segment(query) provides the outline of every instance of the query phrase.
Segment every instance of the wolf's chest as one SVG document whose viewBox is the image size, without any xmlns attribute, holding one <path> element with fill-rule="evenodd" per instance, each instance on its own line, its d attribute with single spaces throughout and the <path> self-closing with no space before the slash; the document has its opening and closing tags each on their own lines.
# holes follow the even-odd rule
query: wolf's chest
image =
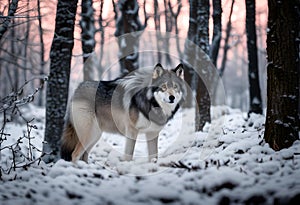
<svg viewBox="0 0 300 205">
<path fill-rule="evenodd" d="M 159 125 L 152 121 L 148 119 L 141 113 L 139 113 L 138 118 L 138 119 L 135 125 L 136 129 L 137 129 L 141 132 L 143 133 L 144 132 L 159 132 L 163 127 L 163 125 Z"/>
</svg>

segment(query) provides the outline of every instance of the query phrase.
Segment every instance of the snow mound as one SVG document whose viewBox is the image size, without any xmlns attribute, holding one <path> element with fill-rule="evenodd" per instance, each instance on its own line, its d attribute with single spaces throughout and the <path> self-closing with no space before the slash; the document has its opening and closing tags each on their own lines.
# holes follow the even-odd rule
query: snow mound
<svg viewBox="0 0 300 205">
<path fill-rule="evenodd" d="M 250 115 L 249 119 L 245 113 L 224 106 L 213 108 L 212 124 L 207 125 L 205 131 L 196 133 L 191 132 L 193 116 L 189 110 L 182 110 L 166 127 L 161 133 L 159 140 L 159 158 L 156 163 L 147 161 L 145 149 L 145 141 L 141 135 L 136 148 L 134 160 L 130 162 L 124 162 L 119 160 L 124 148 L 124 140 L 119 136 L 105 134 L 93 149 L 88 164 L 81 161 L 75 164 L 61 160 L 51 165 L 40 163 L 12 172 L 8 175 L 3 175 L 0 184 L 0 204 L 6 205 L 31 204 L 65 204 L 137 204 L 233 204 L 290 204 L 299 202 L 300 194 L 300 142 L 296 141 L 290 148 L 275 152 L 263 140 L 264 125 L 265 117 L 261 115 Z M 23 129 L 18 125 L 9 127 L 17 135 Z M 9 153 L 2 153 L 1 164 L 9 160 Z M 36 140 L 38 147 L 42 138 L 42 128 Z M 40 115 L 40 122 L 39 127 L 43 124 L 44 118 Z"/>
</svg>

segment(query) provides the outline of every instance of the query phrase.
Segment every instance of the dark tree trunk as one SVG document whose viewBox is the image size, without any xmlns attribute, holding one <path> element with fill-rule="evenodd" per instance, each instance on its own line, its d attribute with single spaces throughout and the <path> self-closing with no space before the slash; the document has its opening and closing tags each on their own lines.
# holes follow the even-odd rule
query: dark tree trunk
<svg viewBox="0 0 300 205">
<path fill-rule="evenodd" d="M 87 62 L 88 59 L 94 50 L 95 48 L 95 32 L 94 17 L 93 0 L 82 0 L 81 7 L 81 18 L 80 22 L 81 32 L 81 37 L 83 56 L 83 61 L 85 64 L 83 69 L 84 73 L 83 77 L 85 81 L 88 80 L 93 80 L 93 68 L 92 61 Z"/>
<path fill-rule="evenodd" d="M 197 15 L 197 32 L 196 43 L 207 55 L 209 52 L 209 0 L 202 0 L 198 2 Z"/>
<path fill-rule="evenodd" d="M 183 62 L 185 67 L 185 72 L 184 76 L 185 80 L 190 87 L 192 91 L 196 91 L 196 86 L 194 82 L 193 81 L 193 75 L 195 74 L 195 70 L 193 69 L 195 58 L 195 48 L 197 29 L 197 10 L 198 0 L 189 0 L 190 7 L 189 10 L 189 24 L 187 36 L 187 40 L 185 41 L 184 50 L 184 58 Z M 189 107 L 193 106 L 192 105 L 193 98 L 192 93 L 188 93 L 188 95 L 186 101 L 185 106 Z"/>
<path fill-rule="evenodd" d="M 221 0 L 214 0 L 212 1 L 213 5 L 213 16 L 212 14 L 213 20 L 213 34 L 211 47 L 210 52 L 210 57 L 212 61 L 212 62 L 217 68 L 217 62 L 220 45 L 222 34 L 222 21 L 221 23 L 222 17 L 222 11 Z"/>
<path fill-rule="evenodd" d="M 164 44 L 164 50 L 166 59 L 166 63 L 167 65 L 171 65 L 171 60 L 169 48 L 170 48 L 170 40 L 169 35 L 170 37 L 170 32 L 172 32 L 172 26 L 173 28 L 171 12 L 169 11 L 168 2 L 167 0 L 164 0 L 164 5 L 165 23 L 165 29 L 166 33 L 165 34 L 165 38 L 163 42 Z"/>
<path fill-rule="evenodd" d="M 265 132 L 264 137 L 266 141 L 273 149 L 278 150 L 291 146 L 295 140 L 299 139 L 299 112 L 298 108 L 299 102 L 299 18 L 299 1 L 291 0 L 280 1 L 274 0 L 268 0 L 269 13 L 268 20 L 267 47 L 267 58 L 268 62 L 267 73 L 268 78 L 267 85 L 267 112 Z"/>
<path fill-rule="evenodd" d="M 200 1 L 194 0 L 190 0 L 190 14 L 188 34 L 188 41 L 185 42 L 184 61 L 185 66 L 187 70 L 185 73 L 185 79 L 190 86 L 192 90 L 196 93 L 196 97 L 197 103 L 195 126 L 197 131 L 202 130 L 206 122 L 210 122 L 210 98 L 209 91 L 206 86 L 204 82 L 209 82 L 209 79 L 204 78 L 210 78 L 210 74 L 208 69 L 201 66 L 202 62 L 201 61 L 205 60 L 204 56 L 209 52 L 209 34 L 208 30 L 209 14 L 209 0 L 204 0 Z M 192 96 L 188 96 L 188 101 L 192 100 Z M 195 72 L 194 68 L 199 71 L 199 73 Z M 191 45 L 192 42 L 198 46 Z"/>
<path fill-rule="evenodd" d="M 161 39 L 162 39 L 161 35 L 161 31 L 160 16 L 159 9 L 158 0 L 154 0 L 154 21 L 156 33 L 156 40 L 157 52 L 157 56 L 158 62 L 162 63 L 161 62 L 162 58 L 161 53 Z"/>
<path fill-rule="evenodd" d="M 124 0 L 118 2 L 118 6 L 121 13 L 117 20 L 115 36 L 118 37 L 119 50 L 119 54 L 120 62 L 121 72 L 125 74 L 133 71 L 139 67 L 138 61 L 139 53 L 139 34 L 135 33 L 142 30 L 146 25 L 142 26 L 138 15 L 139 7 L 137 0 Z M 128 35 L 121 36 L 125 34 Z"/>
<path fill-rule="evenodd" d="M 171 3 L 171 1 L 168 2 L 169 6 L 169 9 L 172 15 L 174 21 L 175 33 L 177 37 L 179 34 L 178 20 L 178 16 L 179 16 L 182 6 L 182 4 L 181 0 L 177 0 L 177 8 L 176 12 L 174 11 L 173 10 Z M 176 38 L 176 46 L 178 54 L 181 60 L 183 58 L 183 54 L 182 54 L 179 41 L 179 37 Z"/>
<path fill-rule="evenodd" d="M 100 45 L 99 62 L 98 69 L 99 73 L 99 77 L 101 80 L 103 72 L 103 70 L 104 72 L 102 64 L 104 52 L 105 35 L 105 28 L 103 20 L 103 10 L 104 0 L 100 0 L 100 10 L 98 22 L 99 26 L 99 30 L 101 34 L 99 35 L 101 36 Z"/>
<path fill-rule="evenodd" d="M 198 103 L 199 115 L 196 115 L 196 130 L 198 131 L 202 130 L 206 122 L 211 122 L 210 110 L 211 102 L 209 91 L 207 85 L 203 82 L 209 82 L 210 74 L 205 68 L 201 66 L 202 62 L 206 58 L 195 59 L 200 62 L 195 64 L 200 66 L 200 77 L 197 81 L 198 81 L 198 88 L 196 92 L 196 99 Z M 198 25 L 196 43 L 201 49 L 203 51 L 207 54 L 209 53 L 209 0 L 202 0 L 198 2 L 197 17 L 197 21 Z M 203 54 L 199 53 L 198 56 L 203 56 Z M 199 75 L 195 75 L 196 78 Z"/>
<path fill-rule="evenodd" d="M 0 29 L 0 41 L 7 30 L 8 30 L 10 23 L 14 16 L 18 7 L 18 2 L 20 1 L 16 0 L 12 0 L 10 4 L 9 5 L 8 13 L 7 17 L 5 17 L 3 22 L 1 22 Z"/>
<path fill-rule="evenodd" d="M 255 17 L 255 0 L 245 0 L 246 6 L 246 28 L 247 38 L 248 60 L 248 75 L 249 83 L 250 103 L 249 114 L 252 113 L 262 114 L 262 105 L 261 92 L 259 82 L 259 71 L 258 67 L 257 46 L 256 34 Z"/>
<path fill-rule="evenodd" d="M 50 153 L 53 153 L 44 157 L 44 161 L 48 163 L 59 159 L 60 153 L 60 140 L 62 133 L 68 98 L 68 94 L 70 71 L 72 52 L 74 44 L 74 36 L 73 36 L 75 25 L 75 19 L 78 0 L 59 0 L 57 6 L 55 32 L 50 53 L 50 72 L 47 88 L 46 119 L 45 137 L 44 141 L 43 152 Z"/>
<path fill-rule="evenodd" d="M 38 18 L 38 27 L 39 31 L 40 49 L 40 67 L 41 65 L 40 71 L 40 75 L 44 75 L 45 73 L 45 64 L 46 66 L 45 57 L 45 47 L 43 33 L 44 32 L 42 26 L 42 18 L 40 0 L 37 0 Z M 40 106 L 44 106 L 44 90 L 43 87 L 40 91 L 38 102 L 39 107 Z M 44 84 L 44 80 L 41 79 L 40 81 L 40 85 Z"/>
<path fill-rule="evenodd" d="M 220 77 L 222 77 L 226 66 L 227 57 L 227 53 L 230 47 L 229 46 L 229 40 L 232 26 L 231 19 L 233 11 L 233 7 L 234 7 L 235 0 L 232 0 L 230 11 L 227 24 L 226 27 L 226 34 L 224 42 L 224 51 L 223 56 L 219 73 Z"/>
</svg>

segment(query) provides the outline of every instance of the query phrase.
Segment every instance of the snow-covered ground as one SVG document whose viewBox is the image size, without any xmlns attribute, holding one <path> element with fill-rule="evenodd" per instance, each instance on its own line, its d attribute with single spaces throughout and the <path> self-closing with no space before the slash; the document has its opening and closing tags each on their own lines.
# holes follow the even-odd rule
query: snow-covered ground
<svg viewBox="0 0 300 205">
<path fill-rule="evenodd" d="M 92 151 L 89 160 L 89 164 L 82 162 L 75 164 L 61 160 L 54 164 L 48 165 L 42 162 L 33 164 L 25 170 L 21 168 L 3 175 L 0 184 L 0 205 L 18 205 L 47 204 L 52 205 L 85 204 L 89 205 L 98 204 L 210 204 L 295 204 L 300 201 L 300 142 L 296 141 L 292 147 L 275 152 L 263 140 L 264 125 L 265 117 L 260 115 L 251 115 L 248 120 L 245 113 L 225 107 L 213 107 L 213 122 L 206 126 L 204 132 L 192 133 L 193 115 L 191 110 L 183 110 L 162 130 L 159 140 L 159 158 L 156 163 L 147 161 L 145 140 L 141 135 L 136 146 L 134 160 L 130 162 L 123 162 L 119 160 L 124 148 L 124 139 L 120 136 L 105 134 Z M 27 115 L 36 117 L 32 123 L 37 127 L 31 133 L 31 142 L 38 148 L 42 147 L 43 130 L 44 122 L 43 109 L 39 110 L 30 106 Z M 7 145 L 27 133 L 26 126 L 15 124 L 7 124 L 7 132 L 12 134 L 2 146 Z M 8 167 L 12 159 L 8 148 L 1 151 L 1 164 L 3 168 Z M 25 139 L 20 146 L 25 155 L 29 153 L 27 146 L 29 141 Z M 32 157 L 37 157 L 39 151 L 31 150 Z"/>
</svg>

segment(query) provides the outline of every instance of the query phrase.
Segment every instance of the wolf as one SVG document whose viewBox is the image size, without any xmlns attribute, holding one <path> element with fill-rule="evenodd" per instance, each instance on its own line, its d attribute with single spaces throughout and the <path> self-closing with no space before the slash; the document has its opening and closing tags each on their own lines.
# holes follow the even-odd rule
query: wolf
<svg viewBox="0 0 300 205">
<path fill-rule="evenodd" d="M 157 159 L 158 151 L 158 137 L 159 133 L 166 124 L 174 115 L 178 110 L 184 101 L 186 96 L 187 90 L 183 77 L 183 65 L 179 64 L 175 69 L 168 70 L 163 68 L 159 63 L 152 69 L 139 69 L 126 76 L 110 81 L 86 81 L 80 84 L 75 91 L 68 108 L 61 143 L 61 158 L 70 161 L 75 162 L 81 160 L 88 162 L 88 155 L 90 151 L 100 138 L 103 132 L 116 133 L 126 136 L 124 160 L 128 161 L 132 160 L 135 145 L 138 134 L 144 133 L 147 139 L 148 155 L 149 160 Z"/>
</svg>

